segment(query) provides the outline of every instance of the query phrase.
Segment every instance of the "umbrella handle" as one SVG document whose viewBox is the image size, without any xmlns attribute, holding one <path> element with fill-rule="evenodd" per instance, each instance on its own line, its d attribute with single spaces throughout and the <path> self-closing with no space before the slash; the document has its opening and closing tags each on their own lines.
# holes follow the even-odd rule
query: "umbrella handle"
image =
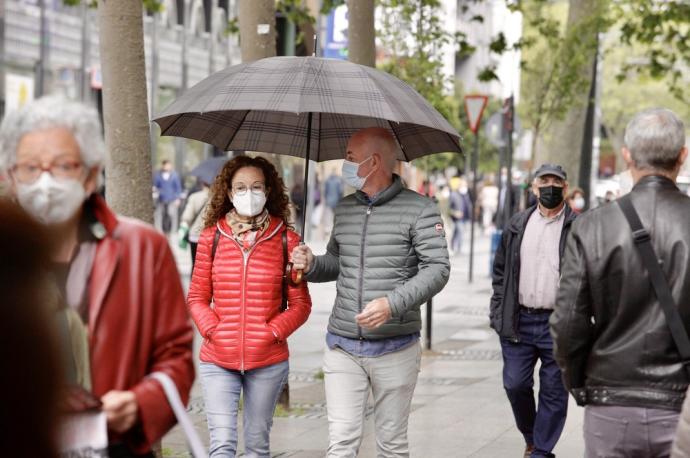
<svg viewBox="0 0 690 458">
<path fill-rule="evenodd" d="M 301 284 L 303 279 L 303 270 L 299 269 L 294 271 L 294 278 L 293 275 L 293 263 L 289 261 L 286 265 L 286 272 L 287 280 L 290 285 L 291 286 L 295 287 Z"/>
</svg>

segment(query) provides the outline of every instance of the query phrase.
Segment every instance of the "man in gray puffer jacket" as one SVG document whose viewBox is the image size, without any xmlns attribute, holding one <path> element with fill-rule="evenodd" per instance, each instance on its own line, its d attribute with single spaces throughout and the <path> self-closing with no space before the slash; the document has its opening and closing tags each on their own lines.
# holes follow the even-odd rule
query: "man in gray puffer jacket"
<svg viewBox="0 0 690 458">
<path fill-rule="evenodd" d="M 421 353 L 419 342 L 421 323 L 420 306 L 444 287 L 448 279 L 450 268 L 443 224 L 436 204 L 431 200 L 403 187 L 400 178 L 394 172 L 398 148 L 392 136 L 386 129 L 370 128 L 356 132 L 349 141 L 342 176 L 357 192 L 342 199 L 336 209 L 333 229 L 326 254 L 315 257 L 307 246 L 296 247 L 293 253 L 294 268 L 305 270 L 307 280 L 314 282 L 336 281 L 337 294 L 329 322 L 324 367 L 329 429 L 328 457 L 355 457 L 360 446 L 366 405 L 370 389 L 373 393 L 378 457 L 409 457 L 407 428 L 412 396 L 420 367 Z"/>
</svg>

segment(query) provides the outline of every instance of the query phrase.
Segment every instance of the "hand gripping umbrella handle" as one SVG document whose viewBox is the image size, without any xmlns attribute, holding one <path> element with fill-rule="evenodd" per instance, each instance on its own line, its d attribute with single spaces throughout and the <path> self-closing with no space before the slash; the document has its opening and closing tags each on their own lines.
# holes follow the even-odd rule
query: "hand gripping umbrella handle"
<svg viewBox="0 0 690 458">
<path fill-rule="evenodd" d="M 302 283 L 303 275 L 303 271 L 299 269 L 294 270 L 294 277 L 293 274 L 293 263 L 289 261 L 286 265 L 286 274 L 287 280 L 290 286 L 296 287 Z"/>
</svg>

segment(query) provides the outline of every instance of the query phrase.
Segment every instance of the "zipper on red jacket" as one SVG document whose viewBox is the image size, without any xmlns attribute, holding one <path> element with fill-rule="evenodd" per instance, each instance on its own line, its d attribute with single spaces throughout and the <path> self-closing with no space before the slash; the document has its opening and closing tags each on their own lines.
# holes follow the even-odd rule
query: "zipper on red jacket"
<svg viewBox="0 0 690 458">
<path fill-rule="evenodd" d="M 246 286 L 246 276 L 249 257 L 256 247 L 261 243 L 273 237 L 283 225 L 282 222 L 270 235 L 257 241 L 249 250 L 245 252 L 244 248 L 240 245 L 234 237 L 224 234 L 229 238 L 237 245 L 241 252 L 243 257 L 243 258 L 241 293 L 241 313 L 240 322 L 241 336 L 240 340 L 241 344 L 240 359 L 240 371 L 243 376 L 245 372 L 244 362 L 245 350 L 245 330 Z"/>
<path fill-rule="evenodd" d="M 359 313 L 362 313 L 363 307 L 363 283 L 364 263 L 364 259 L 365 245 L 368 222 L 370 216 L 372 212 L 372 205 L 369 205 L 366 212 L 365 219 L 362 232 L 361 242 L 360 261 L 359 284 L 359 296 L 358 300 L 359 306 Z M 363 339 L 362 330 L 361 326 L 358 325 L 358 331 L 359 339 L 362 340 Z"/>
</svg>

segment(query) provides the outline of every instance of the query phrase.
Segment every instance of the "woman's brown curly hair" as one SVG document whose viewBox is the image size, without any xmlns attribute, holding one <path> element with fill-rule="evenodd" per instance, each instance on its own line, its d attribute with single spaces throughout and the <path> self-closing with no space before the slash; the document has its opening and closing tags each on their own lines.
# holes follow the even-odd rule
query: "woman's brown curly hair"
<svg viewBox="0 0 690 458">
<path fill-rule="evenodd" d="M 261 157 L 237 156 L 226 163 L 216 178 L 211 188 L 208 207 L 204 220 L 204 227 L 212 227 L 230 211 L 234 208 L 229 195 L 232 185 L 232 180 L 237 171 L 245 167 L 253 167 L 261 170 L 264 176 L 267 195 L 266 208 L 271 216 L 281 218 L 286 225 L 290 226 L 290 211 L 287 190 L 282 179 L 273 164 Z"/>
</svg>

